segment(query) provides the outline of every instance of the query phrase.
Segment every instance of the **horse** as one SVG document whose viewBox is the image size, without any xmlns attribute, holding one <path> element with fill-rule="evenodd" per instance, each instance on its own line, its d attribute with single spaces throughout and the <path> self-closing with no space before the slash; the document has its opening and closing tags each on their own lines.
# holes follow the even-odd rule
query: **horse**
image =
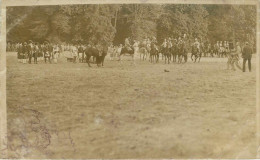
<svg viewBox="0 0 260 160">
<path fill-rule="evenodd" d="M 91 57 L 95 58 L 97 66 L 100 67 L 101 59 L 103 53 L 100 47 L 96 46 L 89 46 L 91 47 L 87 47 L 84 52 L 86 56 L 85 55 L 86 59 L 86 63 L 87 62 L 89 67 L 93 67 L 90 65 L 90 59 Z"/>
<path fill-rule="evenodd" d="M 170 62 L 171 52 L 171 48 L 168 48 L 168 45 L 167 47 L 163 47 L 161 48 L 161 52 L 164 57 L 165 63 L 166 64 L 167 59 L 168 61 L 168 65 Z"/>
<path fill-rule="evenodd" d="M 153 63 L 155 61 L 157 64 L 159 61 L 159 51 L 157 46 L 155 46 L 157 45 L 153 43 L 151 44 L 150 59 L 151 63 Z"/>
<path fill-rule="evenodd" d="M 193 60 L 193 58 L 192 57 L 195 56 L 194 62 L 194 64 L 199 57 L 199 61 L 198 61 L 199 63 L 202 55 L 202 53 L 197 46 L 193 45 L 192 44 L 192 48 L 191 53 L 192 51 L 191 57 L 192 62 Z"/>
<path fill-rule="evenodd" d="M 215 54 L 215 56 L 219 56 L 219 48 L 217 44 L 215 44 L 213 48 L 213 54 Z"/>
<path fill-rule="evenodd" d="M 225 47 L 221 46 L 220 48 L 219 46 L 219 57 L 224 57 L 225 53 Z"/>
<path fill-rule="evenodd" d="M 141 47 L 139 50 L 140 58 L 140 60 L 143 59 L 143 61 L 146 60 L 146 59 L 148 55 L 147 56 L 148 52 L 147 49 L 145 47 Z"/>
<path fill-rule="evenodd" d="M 174 43 L 171 50 L 172 57 L 172 61 L 175 62 L 176 62 L 177 56 L 177 52 L 178 50 L 177 45 L 178 44 Z"/>
<path fill-rule="evenodd" d="M 125 46 L 121 49 L 121 51 L 119 55 L 119 61 L 121 61 L 121 56 L 123 55 L 127 55 L 127 54 L 131 56 L 132 58 L 133 63 L 135 66 L 134 57 L 134 47 L 133 46 L 129 47 Z"/>
<path fill-rule="evenodd" d="M 187 49 L 185 44 L 183 43 L 179 43 L 177 47 L 177 49 L 178 53 L 177 51 L 178 59 L 178 63 L 182 63 L 182 59 L 184 58 L 184 61 L 186 64 L 187 60 Z"/>
</svg>

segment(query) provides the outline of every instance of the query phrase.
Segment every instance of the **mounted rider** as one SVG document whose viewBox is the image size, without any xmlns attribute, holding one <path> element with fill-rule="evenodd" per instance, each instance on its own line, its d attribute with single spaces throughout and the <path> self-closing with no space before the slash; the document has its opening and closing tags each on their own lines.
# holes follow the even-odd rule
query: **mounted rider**
<svg viewBox="0 0 260 160">
<path fill-rule="evenodd" d="M 195 46 L 198 50 L 200 53 L 200 49 L 201 45 L 197 38 L 195 38 L 195 43 L 194 41 L 193 46 Z"/>
<path fill-rule="evenodd" d="M 148 37 L 146 43 L 147 43 L 146 46 L 149 47 L 151 46 L 151 41 Z"/>
<path fill-rule="evenodd" d="M 157 45 L 157 40 L 155 36 L 153 37 L 152 38 L 151 43 L 153 43 Z"/>
<path fill-rule="evenodd" d="M 140 48 L 148 46 L 147 45 L 147 39 L 145 38 L 140 45 Z"/>
<path fill-rule="evenodd" d="M 168 38 L 167 45 L 168 50 L 172 48 L 173 44 L 172 43 L 172 39 L 170 38 Z"/>
<path fill-rule="evenodd" d="M 129 38 L 131 37 L 129 37 L 125 39 L 125 48 L 126 46 L 127 50 L 131 51 L 129 50 L 132 50 Z"/>
<path fill-rule="evenodd" d="M 162 43 L 162 47 L 165 48 L 167 47 L 167 39 L 164 39 L 164 42 Z"/>
<path fill-rule="evenodd" d="M 139 48 L 138 45 L 139 47 L 139 42 L 136 40 L 134 40 L 134 44 L 133 45 L 134 49 L 134 53 L 138 53 Z"/>
<path fill-rule="evenodd" d="M 167 49 L 167 39 L 164 39 L 164 41 L 161 46 L 162 46 L 162 52 L 164 52 L 165 53 Z"/>
</svg>

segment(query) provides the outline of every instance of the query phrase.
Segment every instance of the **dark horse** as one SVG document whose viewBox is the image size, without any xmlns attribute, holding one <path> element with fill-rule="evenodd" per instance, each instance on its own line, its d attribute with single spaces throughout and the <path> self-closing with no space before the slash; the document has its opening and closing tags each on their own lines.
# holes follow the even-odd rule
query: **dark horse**
<svg viewBox="0 0 260 160">
<path fill-rule="evenodd" d="M 128 47 L 124 46 L 121 51 L 119 57 L 119 61 L 121 61 L 121 56 L 124 55 L 130 55 L 132 58 L 133 64 L 135 64 L 134 61 L 134 48 L 132 47 Z"/>
<path fill-rule="evenodd" d="M 151 63 L 155 62 L 158 63 L 159 61 L 159 51 L 156 45 L 157 44 L 152 43 L 151 46 L 150 57 Z"/>
<path fill-rule="evenodd" d="M 178 63 L 182 63 L 183 58 L 184 58 L 184 62 L 187 62 L 187 51 L 186 44 L 182 42 L 183 43 L 179 43 L 177 47 Z"/>
<path fill-rule="evenodd" d="M 106 47 L 98 46 L 97 45 L 95 46 L 88 47 L 85 49 L 86 61 L 87 62 L 89 67 L 91 67 L 90 63 L 90 59 L 92 56 L 95 60 L 96 58 L 96 63 L 98 67 L 100 67 L 102 63 L 102 67 L 104 64 L 104 60 L 107 53 L 107 51 Z"/>
<path fill-rule="evenodd" d="M 174 44 L 173 42 L 173 45 L 171 49 L 172 59 L 173 62 L 176 62 L 178 49 L 176 41 Z"/>
<path fill-rule="evenodd" d="M 168 60 L 168 65 L 170 63 L 171 55 L 171 48 L 168 48 L 168 46 L 166 47 L 162 47 L 161 50 L 162 56 L 164 56 L 165 61 L 165 65 L 167 60 Z"/>
<path fill-rule="evenodd" d="M 193 45 L 192 44 L 192 48 L 191 53 L 192 51 L 191 58 L 192 62 L 193 60 L 193 56 L 195 56 L 194 62 L 194 64 L 199 57 L 199 60 L 198 61 L 199 63 L 202 55 L 202 51 L 201 53 L 199 49 L 197 46 Z"/>
</svg>

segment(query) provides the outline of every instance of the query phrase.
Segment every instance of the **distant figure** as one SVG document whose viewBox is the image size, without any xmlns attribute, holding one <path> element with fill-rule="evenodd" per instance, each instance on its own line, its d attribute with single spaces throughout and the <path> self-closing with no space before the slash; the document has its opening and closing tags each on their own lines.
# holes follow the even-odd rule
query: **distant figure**
<svg viewBox="0 0 260 160">
<path fill-rule="evenodd" d="M 245 72 L 245 66 L 247 60 L 248 62 L 248 68 L 250 73 L 251 71 L 251 60 L 253 51 L 251 47 L 250 47 L 248 42 L 246 42 L 246 46 L 244 47 L 242 52 L 243 64 L 243 72 Z"/>
<path fill-rule="evenodd" d="M 137 40 L 134 40 L 134 45 L 133 43 L 134 51 L 135 54 L 138 53 L 139 47 L 138 48 L 139 44 Z"/>
<path fill-rule="evenodd" d="M 84 57 L 84 51 L 83 46 L 81 43 L 79 47 L 78 46 L 78 51 L 79 63 L 83 63 Z"/>
<path fill-rule="evenodd" d="M 236 43 L 235 51 L 232 53 L 231 54 L 231 59 L 232 57 L 231 61 L 231 65 L 233 70 L 235 71 L 235 67 L 234 64 L 241 70 L 243 69 L 239 66 L 238 61 L 239 63 L 239 56 L 242 52 L 241 48 L 238 41 L 237 43 Z"/>
<path fill-rule="evenodd" d="M 125 41 L 125 46 L 128 50 L 132 50 L 131 47 L 129 38 L 126 38 Z"/>
<path fill-rule="evenodd" d="M 110 57 L 110 60 L 114 60 L 114 54 L 113 56 L 114 51 L 114 47 L 113 44 L 110 44 L 108 47 L 107 53 Z"/>
<path fill-rule="evenodd" d="M 196 46 L 200 53 L 200 43 L 196 37 L 195 40 L 195 41 L 193 45 Z"/>
<path fill-rule="evenodd" d="M 34 64 L 37 64 L 38 63 L 37 59 L 39 55 L 40 49 L 39 50 L 39 45 L 37 42 L 34 46 L 33 50 Z"/>
<path fill-rule="evenodd" d="M 71 50 L 72 52 L 73 59 L 73 63 L 76 63 L 77 55 L 77 51 L 78 53 L 76 46 L 72 46 Z"/>
<path fill-rule="evenodd" d="M 47 64 L 47 60 L 48 58 L 48 62 L 51 63 L 50 56 L 51 58 L 51 54 L 49 50 L 49 45 L 46 41 L 43 49 L 44 57 L 45 64 L 46 62 Z"/>
<path fill-rule="evenodd" d="M 59 45 L 55 45 L 53 49 L 53 61 L 54 63 L 58 63 L 58 59 L 57 61 L 60 51 L 60 50 L 58 46 Z"/>
</svg>

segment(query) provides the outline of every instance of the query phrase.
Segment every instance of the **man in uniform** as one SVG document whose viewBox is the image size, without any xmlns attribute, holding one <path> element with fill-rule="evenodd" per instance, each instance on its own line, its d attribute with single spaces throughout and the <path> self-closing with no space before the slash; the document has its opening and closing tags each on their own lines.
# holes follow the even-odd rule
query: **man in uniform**
<svg viewBox="0 0 260 160">
<path fill-rule="evenodd" d="M 33 51 L 34 63 L 37 64 L 37 59 L 40 51 L 39 46 L 39 45 L 40 44 L 36 43 L 33 48 Z"/>
<path fill-rule="evenodd" d="M 245 66 L 247 60 L 248 62 L 248 68 L 250 73 L 251 71 L 251 60 L 253 51 L 251 47 L 250 47 L 248 42 L 246 42 L 246 46 L 244 47 L 242 52 L 243 64 L 243 72 L 245 72 Z"/>
<path fill-rule="evenodd" d="M 125 48 L 126 46 L 128 50 L 131 50 L 131 47 L 129 37 L 125 39 Z"/>
<path fill-rule="evenodd" d="M 171 38 L 168 38 L 167 45 L 168 51 L 171 51 L 173 45 L 172 42 Z"/>
<path fill-rule="evenodd" d="M 33 56 L 33 46 L 34 46 L 32 41 L 30 40 L 29 39 L 28 52 L 29 64 L 31 64 L 31 60 Z"/>
<path fill-rule="evenodd" d="M 167 47 L 167 39 L 164 39 L 164 42 L 162 43 L 162 47 L 165 48 Z"/>
<path fill-rule="evenodd" d="M 45 42 L 45 44 L 43 48 L 44 58 L 46 64 L 47 62 L 47 58 L 49 62 L 50 63 L 51 63 L 50 56 L 51 58 L 51 54 L 49 49 L 50 49 L 48 42 Z"/>
<path fill-rule="evenodd" d="M 23 46 L 21 42 L 18 47 L 17 53 L 18 57 L 18 62 L 22 62 L 23 56 Z"/>
<path fill-rule="evenodd" d="M 76 63 L 77 58 L 78 54 L 76 53 L 78 53 L 78 49 L 77 49 L 76 45 L 72 45 L 71 52 L 72 50 L 73 62 L 74 63 Z"/>
<path fill-rule="evenodd" d="M 167 48 L 167 39 L 164 39 L 164 42 L 162 43 L 163 53 L 165 53 Z"/>
<path fill-rule="evenodd" d="M 84 53 L 83 46 L 81 43 L 79 47 L 78 46 L 78 51 L 79 63 L 83 63 L 83 55 Z"/>
<path fill-rule="evenodd" d="M 235 68 L 234 63 L 237 67 L 237 68 L 241 69 L 241 70 L 243 69 L 239 66 L 238 61 L 239 63 L 239 54 L 241 54 L 241 49 L 239 45 L 239 42 L 237 42 L 235 47 L 233 47 L 233 43 L 230 43 L 230 49 L 229 47 L 230 52 L 228 52 L 227 56 L 228 58 L 227 65 L 227 69 L 228 71 L 230 65 L 233 71 L 234 70 L 235 72 Z"/>
<path fill-rule="evenodd" d="M 197 47 L 200 53 L 200 44 L 197 38 L 195 38 L 195 42 L 192 44 Z"/>
<path fill-rule="evenodd" d="M 29 50 L 28 52 L 28 46 L 26 42 L 24 42 L 22 49 L 23 56 L 22 57 L 23 60 L 22 60 L 24 64 L 27 63 L 27 58 Z"/>
</svg>

